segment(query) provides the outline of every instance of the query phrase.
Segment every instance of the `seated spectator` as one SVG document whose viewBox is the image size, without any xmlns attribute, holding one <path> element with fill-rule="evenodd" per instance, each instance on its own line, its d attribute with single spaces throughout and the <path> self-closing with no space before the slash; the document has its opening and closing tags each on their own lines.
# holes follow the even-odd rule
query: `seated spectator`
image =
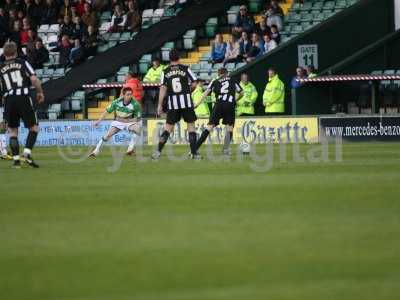
<svg viewBox="0 0 400 300">
<path fill-rule="evenodd" d="M 265 34 L 263 38 L 264 38 L 263 53 L 267 53 L 271 51 L 277 47 L 277 43 L 272 39 L 271 38 L 269 34 Z"/>
<path fill-rule="evenodd" d="M 85 50 L 85 56 L 88 57 L 93 56 L 96 54 L 97 50 L 99 44 L 104 43 L 104 41 L 98 33 L 97 28 L 96 30 L 93 26 L 89 26 L 88 28 L 88 32 L 83 38 L 83 43 Z"/>
<path fill-rule="evenodd" d="M 263 45 L 261 41 L 259 36 L 255 33 L 253 33 L 252 36 L 251 43 L 251 47 L 246 59 L 247 62 L 250 62 L 257 58 L 258 56 L 262 55 L 263 51 Z"/>
<path fill-rule="evenodd" d="M 43 64 L 49 61 L 49 52 L 44 46 L 41 39 L 38 39 L 35 41 L 35 45 L 33 50 L 27 52 L 28 56 L 28 60 L 34 69 L 43 68 Z"/>
<path fill-rule="evenodd" d="M 8 16 L 8 20 L 10 31 L 14 28 L 14 22 L 18 20 L 17 13 L 18 12 L 14 9 L 12 9 L 11 11 L 10 9 Z"/>
<path fill-rule="evenodd" d="M 55 1 L 53 0 L 46 0 L 46 2 L 43 8 L 43 12 L 42 17 L 41 24 L 56 24 L 57 22 L 58 16 L 58 12 L 59 10 L 57 5 Z"/>
<path fill-rule="evenodd" d="M 64 19 L 65 16 L 69 16 L 71 18 L 73 15 L 73 11 L 72 6 L 73 8 L 71 1 L 69 0 L 64 0 L 59 13 L 59 17 L 60 19 Z"/>
<path fill-rule="evenodd" d="M 271 28 L 271 38 L 279 45 L 281 41 L 281 36 L 276 25 L 272 25 Z"/>
<path fill-rule="evenodd" d="M 72 36 L 74 28 L 73 24 L 71 21 L 71 17 L 68 15 L 66 15 L 63 20 L 63 22 L 61 26 L 60 27 L 60 37 L 65 36 L 63 35 Z"/>
<path fill-rule="evenodd" d="M 17 6 L 15 2 L 16 1 L 11 0 L 6 0 L 4 6 L 3 6 L 5 11 L 11 12 L 9 11 L 14 10 L 18 9 L 17 8 Z"/>
<path fill-rule="evenodd" d="M 212 64 L 221 63 L 223 62 L 225 58 L 226 50 L 227 46 L 225 42 L 223 42 L 223 38 L 221 34 L 217 34 L 213 43 L 212 42 L 211 59 Z"/>
<path fill-rule="evenodd" d="M 245 31 L 249 33 L 253 32 L 254 28 L 254 20 L 252 16 L 248 13 L 246 5 L 242 5 L 237 16 L 236 21 L 234 25 L 233 31 L 239 33 L 243 32 L 241 31 Z"/>
<path fill-rule="evenodd" d="M 270 28 L 272 25 L 276 25 L 277 28 L 278 26 L 278 30 L 281 31 L 283 26 L 283 13 L 282 9 L 276 1 L 272 1 L 271 3 L 271 7 L 267 10 L 266 14 L 265 14 L 267 18 L 267 24 Z"/>
<path fill-rule="evenodd" d="M 44 13 L 44 6 L 42 2 L 42 0 L 34 0 L 34 3 L 30 12 L 29 16 L 34 24 L 35 26 L 39 26 L 41 23 Z"/>
<path fill-rule="evenodd" d="M 131 1 L 128 2 L 128 9 L 127 16 L 126 29 L 131 32 L 138 32 L 140 31 L 142 22 L 141 15 L 136 6 L 135 2 L 131 0 Z"/>
<path fill-rule="evenodd" d="M 87 3 L 86 0 L 78 0 L 76 4 L 75 5 L 77 15 L 81 17 L 85 12 L 85 4 Z"/>
<path fill-rule="evenodd" d="M 87 27 L 91 26 L 97 28 L 99 24 L 99 18 L 97 12 L 93 10 L 89 3 L 86 2 L 84 5 L 85 11 L 81 17 L 82 21 L 86 26 Z"/>
<path fill-rule="evenodd" d="M 266 21 L 266 17 L 264 16 L 263 15 L 259 23 L 256 24 L 255 29 L 255 33 L 256 33 L 260 36 L 264 36 L 265 34 L 269 34 L 271 33 L 271 29 L 267 26 Z"/>
<path fill-rule="evenodd" d="M 132 94 L 135 99 L 141 104 L 142 104 L 142 100 L 144 95 L 144 91 L 142 83 L 140 81 L 138 74 L 134 72 L 130 71 L 126 76 L 124 85 L 123 86 L 122 90 L 125 88 L 129 88 L 132 90 Z"/>
<path fill-rule="evenodd" d="M 84 59 L 84 49 L 81 45 L 81 43 L 79 39 L 77 38 L 75 39 L 74 40 L 74 47 L 71 48 L 69 59 L 71 65 L 74 66 L 80 64 Z"/>
<path fill-rule="evenodd" d="M 6 41 L 10 33 L 10 30 L 8 18 L 4 9 L 2 8 L 0 8 L 0 46 L 1 48 Z"/>
<path fill-rule="evenodd" d="M 298 88 L 302 85 L 298 80 L 298 79 L 302 79 L 307 77 L 306 74 L 305 70 L 301 67 L 297 67 L 296 70 L 296 76 L 293 77 L 291 83 L 291 88 L 294 89 Z"/>
<path fill-rule="evenodd" d="M 19 20 L 15 20 L 13 24 L 13 27 L 10 34 L 9 39 L 11 41 L 15 42 L 20 49 L 21 43 L 21 39 L 20 34 L 21 24 Z"/>
<path fill-rule="evenodd" d="M 70 55 L 72 47 L 68 36 L 67 35 L 63 35 L 61 39 L 61 41 L 56 48 L 51 49 L 52 52 L 59 52 L 60 54 L 60 60 L 59 62 L 62 67 L 66 67 L 69 66 L 70 62 Z"/>
<path fill-rule="evenodd" d="M 165 67 L 166 66 L 162 65 L 159 58 L 155 57 L 152 62 L 152 66 L 148 71 L 145 76 L 143 80 L 143 82 L 150 83 L 159 83 L 161 79 L 161 75 Z"/>
<path fill-rule="evenodd" d="M 316 71 L 314 67 L 314 66 L 311 65 L 307 67 L 306 71 L 307 73 L 307 77 L 309 78 L 313 78 L 318 76 Z"/>
<path fill-rule="evenodd" d="M 71 36 L 72 39 L 82 39 L 84 35 L 87 35 L 87 30 L 86 25 L 82 22 L 80 17 L 76 15 L 73 21 L 73 28 Z"/>
<path fill-rule="evenodd" d="M 239 62 L 240 58 L 239 56 L 240 54 L 240 46 L 238 41 L 237 40 L 236 36 L 232 34 L 230 40 L 227 44 L 225 56 L 225 58 L 223 62 L 224 63 L 224 67 L 227 63 L 234 63 Z"/>
<path fill-rule="evenodd" d="M 35 44 L 37 37 L 37 33 L 34 31 L 30 29 L 29 31 L 28 29 L 28 40 L 26 44 L 26 50 L 29 51 L 34 49 L 35 48 Z"/>
<path fill-rule="evenodd" d="M 114 9 L 114 13 L 111 19 L 111 27 L 109 31 L 112 32 L 122 32 L 124 29 L 127 19 L 127 15 L 125 14 L 124 13 L 120 5 L 118 4 L 116 4 Z"/>
<path fill-rule="evenodd" d="M 20 42 L 22 46 L 26 46 L 29 40 L 28 31 L 31 30 L 31 26 L 29 21 L 28 18 L 24 18 L 23 21 L 22 29 L 20 32 Z"/>
<path fill-rule="evenodd" d="M 240 56 L 241 60 L 246 60 L 251 48 L 251 41 L 249 40 L 247 32 L 243 31 L 241 37 L 239 44 L 240 46 Z"/>
</svg>

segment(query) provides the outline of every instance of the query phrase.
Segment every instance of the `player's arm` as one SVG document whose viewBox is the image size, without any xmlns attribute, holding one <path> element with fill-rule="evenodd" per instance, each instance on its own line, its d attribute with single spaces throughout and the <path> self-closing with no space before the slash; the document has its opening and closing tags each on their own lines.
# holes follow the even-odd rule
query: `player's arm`
<svg viewBox="0 0 400 300">
<path fill-rule="evenodd" d="M 195 105 L 195 109 L 196 108 L 203 103 L 206 98 L 210 95 L 213 90 L 213 87 L 214 81 L 211 81 L 206 90 L 203 94 L 201 98 L 200 97 L 200 101 Z"/>
<path fill-rule="evenodd" d="M 36 75 L 33 75 L 30 77 L 31 83 L 35 88 L 36 90 L 36 98 L 39 104 L 43 103 L 44 101 L 44 95 L 42 87 L 41 82 Z"/>
<path fill-rule="evenodd" d="M 235 86 L 236 92 L 238 96 L 236 101 L 240 100 L 244 95 L 244 91 L 243 90 L 239 84 L 235 83 Z"/>
<path fill-rule="evenodd" d="M 94 125 L 96 128 L 100 123 L 100 122 L 104 120 L 107 115 L 108 114 L 114 112 L 116 107 L 116 101 L 113 101 L 105 110 L 100 116 L 98 120 L 94 122 L 93 126 Z"/>
</svg>

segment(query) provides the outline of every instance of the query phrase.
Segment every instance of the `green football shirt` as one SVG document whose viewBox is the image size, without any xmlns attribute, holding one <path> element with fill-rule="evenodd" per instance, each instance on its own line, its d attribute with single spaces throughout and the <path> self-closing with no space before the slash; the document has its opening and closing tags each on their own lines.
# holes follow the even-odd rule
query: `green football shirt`
<svg viewBox="0 0 400 300">
<path fill-rule="evenodd" d="M 131 101 L 126 105 L 124 104 L 123 97 L 121 97 L 111 102 L 113 103 L 111 103 L 106 109 L 107 113 L 111 113 L 115 112 L 116 116 L 119 118 L 140 118 L 141 116 L 141 107 L 139 103 L 133 98 L 131 98 Z"/>
</svg>

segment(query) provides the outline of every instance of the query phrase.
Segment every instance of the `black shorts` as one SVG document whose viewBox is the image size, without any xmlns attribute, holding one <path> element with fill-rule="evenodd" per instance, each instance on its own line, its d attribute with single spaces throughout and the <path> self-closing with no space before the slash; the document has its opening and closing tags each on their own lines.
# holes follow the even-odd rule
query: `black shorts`
<svg viewBox="0 0 400 300">
<path fill-rule="evenodd" d="M 166 123 L 172 125 L 176 124 L 178 122 L 183 118 L 186 123 L 194 123 L 197 119 L 195 112 L 193 108 L 186 108 L 184 109 L 168 110 L 166 119 Z"/>
<path fill-rule="evenodd" d="M 234 126 L 235 120 L 235 106 L 233 103 L 223 102 L 218 102 L 214 107 L 211 113 L 209 123 L 211 125 L 218 126 L 221 119 L 222 119 L 222 123 L 223 125 L 227 125 Z"/>
<path fill-rule="evenodd" d="M 20 120 L 22 119 L 26 128 L 30 128 L 38 124 L 36 113 L 33 104 L 32 99 L 28 96 L 8 96 L 5 98 L 4 115 L 4 119 L 6 120 L 8 127 L 13 128 L 18 128 L 20 125 Z"/>
</svg>

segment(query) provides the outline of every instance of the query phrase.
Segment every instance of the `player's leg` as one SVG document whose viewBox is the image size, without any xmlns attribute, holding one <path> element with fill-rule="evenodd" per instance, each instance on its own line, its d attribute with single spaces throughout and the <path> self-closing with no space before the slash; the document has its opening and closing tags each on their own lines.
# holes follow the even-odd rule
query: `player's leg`
<svg viewBox="0 0 400 300">
<path fill-rule="evenodd" d="M 216 104 L 213 109 L 211 113 L 208 125 L 206 129 L 205 128 L 197 141 L 196 146 L 196 152 L 206 140 L 212 131 L 214 127 L 218 125 L 219 124 L 220 116 L 220 105 L 218 104 Z"/>
<path fill-rule="evenodd" d="M 235 107 L 232 105 L 228 103 L 227 102 L 224 106 L 223 113 L 223 123 L 225 126 L 225 135 L 223 149 L 223 154 L 227 155 L 231 155 L 230 146 L 233 135 L 233 131 L 235 120 Z"/>
<path fill-rule="evenodd" d="M 230 155 L 230 145 L 232 140 L 233 134 L 233 125 L 226 125 L 225 128 L 225 133 L 223 149 L 223 153 L 227 155 Z"/>
<path fill-rule="evenodd" d="M 195 122 L 197 119 L 194 109 L 192 109 L 188 108 L 183 111 L 183 118 L 186 123 L 187 123 L 187 128 L 189 140 L 191 154 L 192 158 L 197 158 L 197 134 L 195 128 Z"/>
<path fill-rule="evenodd" d="M 129 155 L 133 155 L 135 152 L 135 148 L 137 141 L 137 140 L 140 135 L 141 131 L 141 122 L 138 122 L 133 124 L 128 127 L 128 130 L 131 135 L 131 140 L 130 140 L 126 154 Z"/>
<path fill-rule="evenodd" d="M 20 168 L 19 144 L 18 139 L 18 131 L 20 120 L 20 114 L 18 108 L 18 103 L 16 98 L 10 96 L 5 98 L 4 117 L 7 123 L 9 136 L 9 144 L 11 152 L 13 159 L 13 164 L 15 168 Z"/>
<path fill-rule="evenodd" d="M 167 113 L 166 123 L 164 127 L 164 130 L 159 139 L 157 150 L 153 152 L 152 156 L 152 159 L 157 159 L 160 157 L 162 150 L 167 142 L 170 135 L 173 131 L 174 129 L 174 125 L 180 120 L 181 116 L 180 111 L 178 110 L 169 110 Z"/>
<path fill-rule="evenodd" d="M 35 110 L 34 111 L 33 103 L 30 97 L 21 97 L 19 107 L 20 107 L 20 111 L 25 127 L 29 129 L 28 135 L 25 143 L 25 147 L 23 151 L 23 156 L 27 164 L 32 167 L 36 168 L 40 167 L 33 161 L 32 155 L 32 151 L 37 139 L 38 134 L 39 130 L 38 122 Z"/>
<path fill-rule="evenodd" d="M 120 128 L 116 127 L 111 124 L 111 126 L 107 133 L 101 138 L 95 148 L 90 155 L 92 157 L 93 157 L 97 156 L 100 152 L 103 143 L 107 142 L 110 138 L 121 130 Z"/>
</svg>

